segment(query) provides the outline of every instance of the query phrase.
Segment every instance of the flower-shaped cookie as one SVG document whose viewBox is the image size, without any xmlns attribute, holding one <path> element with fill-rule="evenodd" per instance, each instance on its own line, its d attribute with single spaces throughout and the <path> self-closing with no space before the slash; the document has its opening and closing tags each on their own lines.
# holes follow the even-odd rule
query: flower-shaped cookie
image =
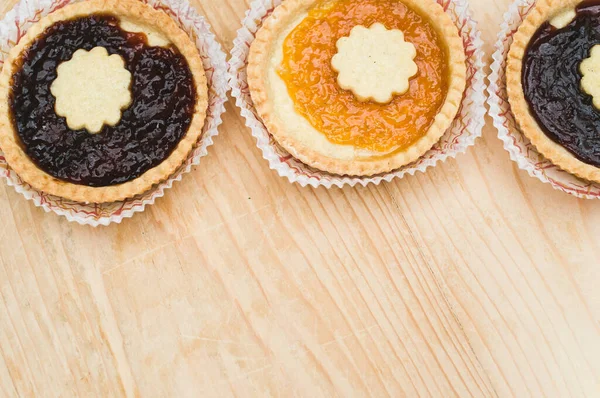
<svg viewBox="0 0 600 398">
<path fill-rule="evenodd" d="M 334 70 L 338 72 L 337 83 L 344 89 L 352 91 L 360 101 L 372 100 L 379 103 L 389 103 L 395 95 L 404 94 L 409 90 L 409 79 L 417 74 L 418 68 L 414 60 L 416 56 L 416 49 L 413 44 L 405 41 L 403 32 L 396 29 L 388 30 L 380 23 L 375 23 L 369 28 L 359 25 L 353 28 L 349 36 L 340 38 L 337 43 L 338 53 L 332 58 L 331 63 Z"/>
<path fill-rule="evenodd" d="M 593 103 L 596 108 L 600 110 L 600 45 L 597 45 L 592 48 L 590 57 L 582 61 L 580 68 L 583 77 L 581 81 L 581 87 L 583 91 L 593 97 Z"/>
<path fill-rule="evenodd" d="M 66 118 L 69 128 L 76 130 L 84 128 L 91 133 L 99 133 L 104 125 L 115 126 L 121 118 L 122 110 L 131 104 L 132 98 L 130 90 L 131 74 L 125 67 L 124 59 L 117 54 L 109 55 L 106 49 L 102 47 L 95 47 L 90 52 L 80 49 L 74 53 L 72 59 L 61 64 L 57 70 L 57 77 L 51 86 L 51 91 L 56 99 L 55 110 L 58 115 Z"/>
</svg>

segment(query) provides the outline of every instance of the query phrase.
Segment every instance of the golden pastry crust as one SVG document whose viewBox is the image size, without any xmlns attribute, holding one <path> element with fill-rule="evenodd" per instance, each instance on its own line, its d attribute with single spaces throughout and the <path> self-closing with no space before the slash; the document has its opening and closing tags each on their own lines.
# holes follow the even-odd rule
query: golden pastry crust
<svg viewBox="0 0 600 398">
<path fill-rule="evenodd" d="M 247 71 L 249 88 L 258 113 L 269 131 L 282 147 L 299 160 L 317 169 L 341 175 L 368 176 L 392 171 L 415 161 L 429 150 L 441 137 L 450 126 L 458 112 L 466 85 L 466 69 L 464 47 L 457 28 L 439 4 L 431 0 L 400 0 L 407 6 L 423 15 L 427 15 L 448 49 L 449 85 L 446 99 L 428 133 L 407 149 L 384 156 L 356 157 L 349 159 L 342 159 L 331 157 L 300 141 L 286 129 L 285 125 L 275 113 L 274 109 L 276 105 L 269 95 L 267 74 L 273 57 L 274 47 L 278 37 L 284 32 L 293 21 L 305 14 L 317 3 L 323 0 L 286 0 L 274 10 L 271 16 L 264 22 L 251 46 Z"/>
<path fill-rule="evenodd" d="M 508 98 L 512 112 L 520 129 L 542 155 L 564 170 L 590 181 L 600 182 L 600 168 L 590 165 L 579 160 L 566 149 L 549 138 L 543 131 L 531 113 L 522 86 L 522 75 L 523 61 L 528 44 L 541 25 L 563 10 L 576 7 L 583 0 L 539 0 L 527 16 L 515 34 L 507 59 L 506 79 Z"/>
<path fill-rule="evenodd" d="M 208 105 L 208 90 L 206 77 L 201 59 L 196 47 L 184 31 L 165 13 L 136 0 L 90 0 L 69 5 L 43 18 L 29 29 L 27 33 L 11 51 L 0 75 L 0 145 L 10 167 L 25 181 L 37 190 L 78 202 L 93 203 L 105 203 L 123 200 L 148 191 L 153 186 L 167 179 L 184 161 L 201 135 Z M 17 68 L 16 62 L 24 49 L 28 48 L 37 37 L 47 28 L 57 22 L 95 13 L 103 13 L 131 19 L 150 26 L 163 33 L 187 60 L 196 85 L 197 100 L 194 114 L 188 131 L 168 158 L 136 179 L 122 184 L 104 187 L 91 187 L 69 183 L 55 178 L 38 168 L 22 149 L 10 116 L 9 105 L 10 81 Z"/>
</svg>

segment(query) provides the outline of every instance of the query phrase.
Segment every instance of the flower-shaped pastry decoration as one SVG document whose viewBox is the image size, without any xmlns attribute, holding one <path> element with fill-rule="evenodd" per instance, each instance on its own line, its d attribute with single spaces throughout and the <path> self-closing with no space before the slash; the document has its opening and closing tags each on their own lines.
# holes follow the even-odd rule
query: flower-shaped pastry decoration
<svg viewBox="0 0 600 398">
<path fill-rule="evenodd" d="M 130 90 L 131 74 L 125 67 L 124 59 L 117 54 L 109 55 L 106 49 L 102 47 L 96 47 L 89 51 L 81 49 L 76 51 L 71 60 L 61 63 L 57 70 L 57 77 L 51 86 L 51 92 L 56 99 L 55 111 L 58 115 L 66 118 L 69 128 L 76 130 L 84 128 L 93 134 L 99 133 L 104 125 L 114 126 L 121 120 L 122 110 L 131 104 L 132 98 Z"/>
<path fill-rule="evenodd" d="M 600 45 L 597 45 L 592 48 L 590 57 L 582 61 L 580 68 L 583 77 L 581 81 L 581 87 L 583 91 L 593 97 L 593 103 L 596 108 L 600 110 Z"/>
<path fill-rule="evenodd" d="M 359 25 L 353 28 L 349 36 L 340 38 L 337 42 L 338 53 L 332 58 L 331 63 L 334 70 L 338 72 L 337 81 L 341 88 L 352 91 L 359 101 L 373 100 L 378 103 L 389 103 L 394 96 L 406 93 L 409 88 L 409 80 L 417 74 L 418 68 L 414 60 L 416 56 L 416 49 L 413 44 L 405 41 L 403 32 L 396 29 L 388 30 L 380 23 L 375 23 L 369 28 Z"/>
</svg>

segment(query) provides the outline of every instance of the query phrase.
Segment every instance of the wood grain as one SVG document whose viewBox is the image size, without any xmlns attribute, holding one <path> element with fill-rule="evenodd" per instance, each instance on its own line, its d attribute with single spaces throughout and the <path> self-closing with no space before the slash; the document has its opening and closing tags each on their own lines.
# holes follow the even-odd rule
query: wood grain
<svg viewBox="0 0 600 398">
<path fill-rule="evenodd" d="M 284 180 L 268 169 L 231 100 L 220 135 L 200 166 L 146 212 L 119 226 L 95 229 L 78 226 L 36 208 L 4 184 L 0 183 L 0 396 L 84 397 L 95 396 L 191 397 L 200 396 L 375 396 L 576 397 L 600 395 L 600 203 L 568 197 L 525 175 L 509 159 L 489 122 L 475 149 L 426 173 L 377 187 L 349 189 L 303 189 Z M 250 1 L 194 0 L 195 6 L 207 17 L 227 51 Z M 488 55 L 509 0 L 471 0 L 473 11 L 481 25 Z M 0 0 L 0 14 L 9 10 L 16 0 Z"/>
</svg>

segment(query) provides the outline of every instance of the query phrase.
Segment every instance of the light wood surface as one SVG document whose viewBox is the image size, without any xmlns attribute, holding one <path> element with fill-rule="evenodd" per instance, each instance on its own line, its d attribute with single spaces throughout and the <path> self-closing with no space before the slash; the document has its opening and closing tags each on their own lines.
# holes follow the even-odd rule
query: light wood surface
<svg viewBox="0 0 600 398">
<path fill-rule="evenodd" d="M 388 396 L 600 397 L 600 202 L 577 200 L 529 177 L 511 162 L 489 122 L 474 149 L 423 174 L 375 187 L 350 189 L 310 189 L 292 185 L 269 170 L 231 100 L 220 135 L 200 166 L 144 213 L 121 225 L 95 229 L 76 225 L 34 207 L 2 182 L 0 191 L 0 396 L 86 397 L 95 396 L 189 397 L 206 396 Z M 192 2 L 207 17 L 228 52 L 250 0 L 196 0 Z M 471 0 L 472 7 L 482 29 L 488 55 L 509 0 Z M 17 0 L 0 0 L 0 14 L 4 14 Z"/>
</svg>

